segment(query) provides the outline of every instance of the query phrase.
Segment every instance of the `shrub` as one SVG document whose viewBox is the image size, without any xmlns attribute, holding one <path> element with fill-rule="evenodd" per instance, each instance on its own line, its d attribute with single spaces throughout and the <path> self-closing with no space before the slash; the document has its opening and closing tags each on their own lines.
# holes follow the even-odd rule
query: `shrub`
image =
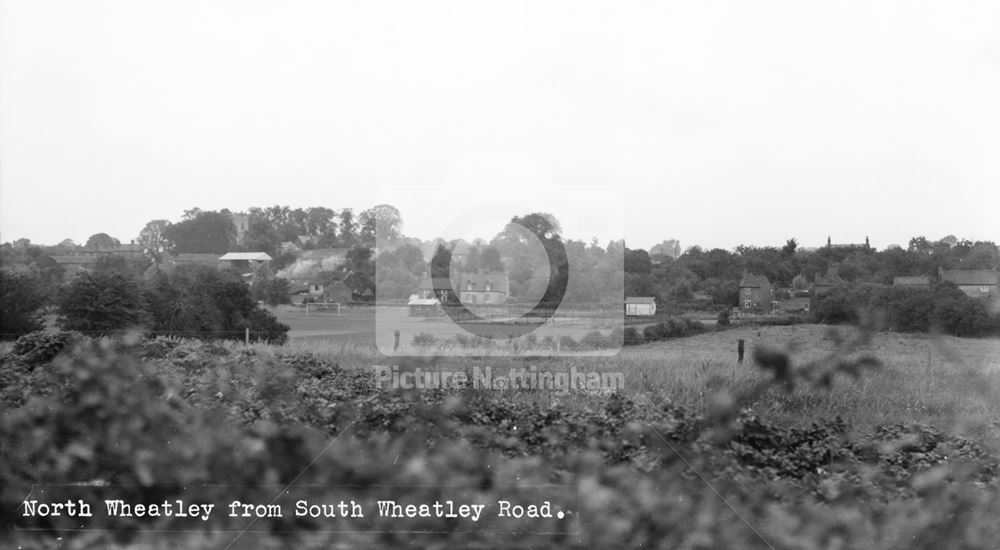
<svg viewBox="0 0 1000 550">
<path fill-rule="evenodd" d="M 49 362 L 72 344 L 80 340 L 82 335 L 72 332 L 47 333 L 42 331 L 37 331 L 20 337 L 15 341 L 12 349 L 14 353 L 22 357 L 28 364 L 35 365 Z"/>
<path fill-rule="evenodd" d="M 636 345 L 642 343 L 643 337 L 635 327 L 626 327 L 623 332 L 623 345 Z"/>
<path fill-rule="evenodd" d="M 44 304 L 45 298 L 38 280 L 30 275 L 21 273 L 11 273 L 5 270 L 0 270 L 0 340 L 14 339 L 24 334 L 43 329 L 44 325 L 38 312 Z"/>
<path fill-rule="evenodd" d="M 717 317 L 717 324 L 720 326 L 728 326 L 732 323 L 730 318 L 731 316 L 729 309 L 725 309 L 720 311 Z"/>
<path fill-rule="evenodd" d="M 433 334 L 425 333 L 419 333 L 414 336 L 412 340 L 413 345 L 417 347 L 424 347 L 424 348 L 433 346 L 437 342 L 437 338 Z"/>
<path fill-rule="evenodd" d="M 58 320 L 59 326 L 64 329 L 89 333 L 104 334 L 119 331 L 142 324 L 147 318 L 146 303 L 138 283 L 128 275 L 113 270 L 98 270 L 92 273 L 83 272 L 60 292 L 59 303 L 60 316 Z"/>
</svg>

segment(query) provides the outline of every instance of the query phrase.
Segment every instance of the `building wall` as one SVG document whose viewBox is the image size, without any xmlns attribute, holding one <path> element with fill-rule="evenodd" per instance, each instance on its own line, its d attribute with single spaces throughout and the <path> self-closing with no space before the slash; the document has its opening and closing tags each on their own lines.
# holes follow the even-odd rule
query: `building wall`
<svg viewBox="0 0 1000 550">
<path fill-rule="evenodd" d="M 740 309 L 746 313 L 755 309 L 760 309 L 766 312 L 770 312 L 772 299 L 770 285 L 764 285 L 760 287 L 740 287 Z"/>
<path fill-rule="evenodd" d="M 982 298 L 997 295 L 998 291 L 997 285 L 961 285 L 957 287 L 967 295 L 974 298 Z"/>
</svg>

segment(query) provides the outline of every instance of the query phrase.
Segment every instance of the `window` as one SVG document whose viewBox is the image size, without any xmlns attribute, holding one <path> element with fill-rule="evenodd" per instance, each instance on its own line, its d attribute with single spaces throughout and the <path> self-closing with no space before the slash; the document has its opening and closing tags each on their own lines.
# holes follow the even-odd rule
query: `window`
<svg viewBox="0 0 1000 550">
<path fill-rule="evenodd" d="M 746 300 L 744 303 L 744 307 L 749 308 L 751 307 L 751 302 L 750 300 Z"/>
<path fill-rule="evenodd" d="M 485 289 L 488 293 L 488 291 L 492 291 L 492 282 L 487 281 L 485 287 Z"/>
<path fill-rule="evenodd" d="M 466 285 L 466 289 L 470 291 L 473 290 L 473 285 L 474 287 L 472 280 L 467 280 Z"/>
<path fill-rule="evenodd" d="M 987 286 L 981 286 L 980 288 L 980 292 L 984 293 L 988 293 L 989 291 L 989 287 Z"/>
<path fill-rule="evenodd" d="M 746 288 L 744 292 L 745 296 L 750 296 L 752 292 L 750 288 Z"/>
</svg>

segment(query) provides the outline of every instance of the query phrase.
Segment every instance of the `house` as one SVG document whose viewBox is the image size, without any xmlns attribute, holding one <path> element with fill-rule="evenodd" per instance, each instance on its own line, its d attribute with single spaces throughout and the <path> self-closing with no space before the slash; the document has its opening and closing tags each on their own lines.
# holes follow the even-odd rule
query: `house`
<svg viewBox="0 0 1000 550">
<path fill-rule="evenodd" d="M 739 284 L 739 289 L 740 311 L 743 313 L 767 313 L 772 310 L 773 290 L 770 282 L 767 277 L 762 275 L 758 276 L 745 272 L 743 277 Z"/>
<path fill-rule="evenodd" d="M 893 286 L 895 287 L 928 290 L 930 289 L 930 277 L 926 276 L 898 276 L 893 278 Z"/>
<path fill-rule="evenodd" d="M 272 261 L 272 257 L 264 252 L 231 252 L 218 257 L 219 266 L 224 269 L 231 269 L 239 271 L 242 273 L 253 271 L 258 267 Z"/>
<path fill-rule="evenodd" d="M 71 279 L 81 272 L 90 271 L 95 266 L 97 259 L 96 255 L 83 254 L 78 255 L 56 255 L 47 257 L 45 263 L 60 265 L 64 270 L 62 279 L 67 280 Z"/>
<path fill-rule="evenodd" d="M 656 312 L 656 305 L 655 298 L 651 297 L 627 297 L 625 300 L 625 316 L 653 316 Z"/>
<path fill-rule="evenodd" d="M 830 248 L 857 248 L 870 249 L 869 239 L 867 235 L 865 238 L 865 242 L 863 244 L 859 243 L 845 243 L 839 244 L 831 242 L 831 237 L 828 236 L 827 244 L 826 246 Z"/>
<path fill-rule="evenodd" d="M 506 272 L 487 272 L 463 273 L 458 276 L 458 284 L 456 290 L 461 301 L 465 304 L 489 304 L 494 305 L 506 303 L 509 293 L 509 280 Z"/>
<path fill-rule="evenodd" d="M 939 281 L 954 283 L 963 293 L 975 298 L 998 296 L 998 272 L 993 270 L 986 270 L 982 269 L 972 270 L 953 269 L 948 271 L 939 267 Z"/>
</svg>

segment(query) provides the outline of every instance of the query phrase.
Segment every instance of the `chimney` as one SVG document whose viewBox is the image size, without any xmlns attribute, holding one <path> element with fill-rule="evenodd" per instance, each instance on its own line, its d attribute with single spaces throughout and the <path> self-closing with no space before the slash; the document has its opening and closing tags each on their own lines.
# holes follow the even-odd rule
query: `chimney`
<svg viewBox="0 0 1000 550">
<path fill-rule="evenodd" d="M 828 247 L 832 246 L 831 242 L 831 238 L 829 235 L 827 241 L 827 245 Z"/>
</svg>

